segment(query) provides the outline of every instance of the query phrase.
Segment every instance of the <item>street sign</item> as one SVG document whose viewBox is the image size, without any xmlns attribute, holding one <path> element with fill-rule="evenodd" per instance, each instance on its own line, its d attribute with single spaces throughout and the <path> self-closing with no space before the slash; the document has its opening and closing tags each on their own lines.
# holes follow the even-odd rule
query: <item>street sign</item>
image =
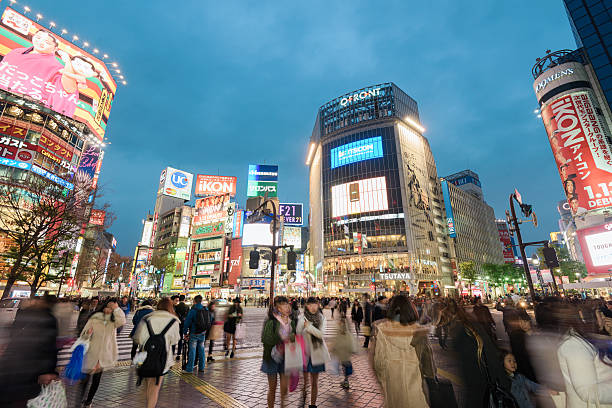
<svg viewBox="0 0 612 408">
<path fill-rule="evenodd" d="M 521 195 L 515 187 L 514 195 L 515 194 L 516 199 L 518 202 L 518 203 L 522 205 L 523 204 Z"/>
</svg>

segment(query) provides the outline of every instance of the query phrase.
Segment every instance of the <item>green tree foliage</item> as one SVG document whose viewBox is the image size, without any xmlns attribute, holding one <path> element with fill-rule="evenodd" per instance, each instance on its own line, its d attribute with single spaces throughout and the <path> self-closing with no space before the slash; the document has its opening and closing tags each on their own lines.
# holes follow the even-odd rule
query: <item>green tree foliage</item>
<svg viewBox="0 0 612 408">
<path fill-rule="evenodd" d="M 461 275 L 462 280 L 468 282 L 470 295 L 471 297 L 472 291 L 472 284 L 477 280 L 478 274 L 474 262 L 470 261 L 462 262 L 459 264 L 459 268 Z"/>
<path fill-rule="evenodd" d="M 553 272 L 555 276 L 568 276 L 570 282 L 578 281 L 578 277 L 576 274 L 578 273 L 580 278 L 583 278 L 587 276 L 587 271 L 584 263 L 572 260 L 569 252 L 567 248 L 558 244 L 554 243 L 549 245 L 555 249 L 559 263 L 559 268 L 555 268 Z M 542 264 L 541 268 L 547 268 L 544 262 L 543 247 L 539 247 L 537 253 Z"/>
</svg>

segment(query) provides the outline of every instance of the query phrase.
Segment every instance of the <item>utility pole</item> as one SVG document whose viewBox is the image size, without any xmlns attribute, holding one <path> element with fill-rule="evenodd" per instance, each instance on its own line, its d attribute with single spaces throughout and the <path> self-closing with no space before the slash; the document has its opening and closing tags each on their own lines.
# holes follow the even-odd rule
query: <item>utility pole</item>
<svg viewBox="0 0 612 408">
<path fill-rule="evenodd" d="M 533 302 L 535 299 L 535 292 L 532 281 L 525 251 L 525 246 L 526 246 L 523 242 L 521 234 L 518 220 L 516 216 L 514 205 L 515 198 L 522 206 L 522 204 L 513 192 L 509 199 L 510 203 L 511 217 L 510 221 L 514 225 L 510 225 L 516 233 L 524 270 L 529 289 L 530 295 Z"/>
</svg>

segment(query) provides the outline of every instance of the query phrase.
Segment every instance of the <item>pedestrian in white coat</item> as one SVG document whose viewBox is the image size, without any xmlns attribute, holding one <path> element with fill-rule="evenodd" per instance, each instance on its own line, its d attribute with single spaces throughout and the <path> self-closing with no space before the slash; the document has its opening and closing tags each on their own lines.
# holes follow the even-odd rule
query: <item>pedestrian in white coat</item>
<svg viewBox="0 0 612 408">
<path fill-rule="evenodd" d="M 298 318 L 298 322 L 296 328 L 296 333 L 303 335 L 308 361 L 306 372 L 304 375 L 305 389 L 310 378 L 311 386 L 311 402 L 308 408 L 316 408 L 316 403 L 318 391 L 318 377 L 320 373 L 325 371 L 325 363 L 331 360 L 324 338 L 324 334 L 326 325 L 326 321 L 321 311 L 317 298 L 310 296 L 307 300 L 303 315 Z"/>
</svg>

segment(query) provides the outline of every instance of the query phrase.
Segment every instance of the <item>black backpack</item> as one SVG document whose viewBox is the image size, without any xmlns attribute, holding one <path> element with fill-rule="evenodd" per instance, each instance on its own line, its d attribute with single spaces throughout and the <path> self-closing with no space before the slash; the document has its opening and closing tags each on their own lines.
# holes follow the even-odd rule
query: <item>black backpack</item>
<svg viewBox="0 0 612 408">
<path fill-rule="evenodd" d="M 205 308 L 195 311 L 195 334 L 201 334 L 208 331 L 210 327 L 210 320 L 209 311 Z"/>
<path fill-rule="evenodd" d="M 155 334 L 151 326 L 149 318 L 145 317 L 143 320 L 145 321 L 148 329 L 149 337 L 142 350 L 147 352 L 146 358 L 142 365 L 138 367 L 137 371 L 138 375 L 138 380 L 137 385 L 140 385 L 142 378 L 156 378 L 156 384 L 159 384 L 159 379 L 164 373 L 167 361 L 167 353 L 165 335 L 168 330 L 177 322 L 173 318 L 159 334 Z"/>
</svg>

